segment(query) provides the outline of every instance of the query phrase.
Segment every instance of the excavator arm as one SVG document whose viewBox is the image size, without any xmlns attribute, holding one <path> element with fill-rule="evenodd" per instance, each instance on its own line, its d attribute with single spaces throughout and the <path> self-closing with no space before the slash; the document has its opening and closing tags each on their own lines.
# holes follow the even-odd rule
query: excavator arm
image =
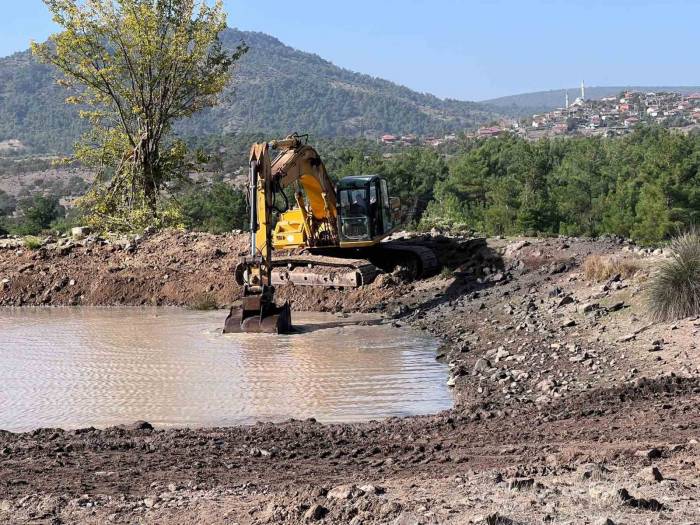
<svg viewBox="0 0 700 525">
<path fill-rule="evenodd" d="M 274 205 L 274 194 L 273 187 L 275 181 L 272 175 L 268 143 L 253 144 L 250 152 L 249 161 L 250 243 L 250 254 L 236 270 L 243 273 L 244 295 L 240 305 L 232 308 L 225 322 L 224 333 L 254 332 L 287 333 L 292 330 L 290 304 L 286 303 L 282 306 L 277 306 L 274 299 L 274 288 L 272 284 L 272 236 L 271 211 Z"/>
<path fill-rule="evenodd" d="M 302 142 L 301 138 L 295 134 L 282 140 L 252 145 L 249 157 L 250 246 L 250 253 L 237 268 L 237 278 L 244 284 L 244 295 L 241 306 L 232 308 L 225 324 L 224 333 L 241 332 L 263 332 L 284 333 L 292 331 L 290 305 L 276 306 L 274 299 L 274 287 L 272 283 L 272 258 L 273 242 L 272 211 L 275 207 L 276 195 L 293 184 L 297 185 L 295 196 L 297 207 L 291 212 L 287 212 L 288 219 L 280 225 L 281 236 L 286 239 L 291 233 L 283 229 L 294 222 L 293 217 L 297 215 L 296 233 L 302 236 L 301 242 L 309 246 L 338 245 L 337 206 L 334 186 L 318 153 L 314 148 Z M 271 161 L 270 150 L 279 151 L 275 159 Z"/>
</svg>

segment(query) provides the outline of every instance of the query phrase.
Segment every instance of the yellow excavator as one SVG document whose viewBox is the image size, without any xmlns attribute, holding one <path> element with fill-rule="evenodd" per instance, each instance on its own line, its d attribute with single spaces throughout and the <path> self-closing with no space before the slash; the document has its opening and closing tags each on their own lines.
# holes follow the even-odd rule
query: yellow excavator
<svg viewBox="0 0 700 525">
<path fill-rule="evenodd" d="M 278 307 L 274 300 L 274 285 L 323 286 L 341 288 L 352 288 L 371 283 L 381 270 L 389 271 L 398 265 L 408 268 L 414 277 L 428 276 L 439 271 L 439 263 L 434 253 L 426 247 L 402 243 L 382 242 L 397 228 L 400 209 L 399 199 L 389 197 L 387 181 L 376 175 L 346 177 L 334 185 L 318 152 L 308 144 L 304 136 L 293 134 L 282 140 L 253 145 L 250 152 L 248 191 L 250 207 L 250 255 L 241 260 L 235 271 L 235 280 L 245 288 L 241 305 L 233 307 L 225 323 L 224 333 L 249 332 L 287 333 L 292 330 L 291 311 L 288 303 Z M 291 195 L 292 188 L 294 204 L 290 205 Z M 271 151 L 278 152 L 272 160 Z"/>
</svg>

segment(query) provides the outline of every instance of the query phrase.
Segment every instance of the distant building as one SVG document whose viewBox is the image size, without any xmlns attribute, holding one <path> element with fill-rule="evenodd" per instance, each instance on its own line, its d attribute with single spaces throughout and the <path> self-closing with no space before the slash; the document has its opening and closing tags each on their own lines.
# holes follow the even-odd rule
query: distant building
<svg viewBox="0 0 700 525">
<path fill-rule="evenodd" d="M 489 137 L 495 137 L 501 135 L 506 131 L 499 127 L 480 127 L 477 132 L 478 137 L 486 138 Z"/>
<path fill-rule="evenodd" d="M 562 135 L 567 133 L 568 129 L 568 125 L 565 123 L 558 123 L 553 126 L 552 130 L 554 134 L 558 135 Z"/>
<path fill-rule="evenodd" d="M 381 142 L 385 144 L 395 144 L 398 140 L 399 139 L 395 136 L 390 134 L 386 134 L 381 137 Z"/>
</svg>

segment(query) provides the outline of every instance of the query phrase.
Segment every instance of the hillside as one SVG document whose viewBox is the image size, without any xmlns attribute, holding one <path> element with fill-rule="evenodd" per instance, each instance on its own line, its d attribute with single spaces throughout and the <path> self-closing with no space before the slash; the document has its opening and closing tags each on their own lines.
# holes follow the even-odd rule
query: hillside
<svg viewBox="0 0 700 525">
<path fill-rule="evenodd" d="M 226 47 L 233 49 L 242 40 L 251 48 L 240 64 L 221 105 L 180 124 L 177 131 L 186 136 L 245 131 L 282 132 L 295 130 L 329 136 L 389 133 L 437 134 L 465 129 L 494 119 L 498 116 L 484 104 L 440 99 L 431 95 L 419 93 L 387 81 L 340 68 L 316 55 L 298 51 L 265 34 L 228 29 L 221 35 Z M 36 63 L 30 52 L 26 51 L 0 59 L 0 142 L 11 139 L 19 139 L 35 153 L 66 152 L 80 133 L 81 125 L 77 118 L 75 109 L 64 104 L 65 92 L 54 83 L 55 74 L 51 67 Z"/>
<path fill-rule="evenodd" d="M 544 91 L 512 95 L 488 100 L 481 102 L 499 111 L 516 117 L 523 116 L 528 116 L 534 113 L 550 111 L 564 105 L 566 91 L 568 91 L 571 102 L 580 94 L 580 87 L 573 88 Z M 677 92 L 685 94 L 700 91 L 700 86 L 683 86 L 679 87 L 663 86 L 609 86 L 605 87 L 586 87 L 586 99 L 599 99 L 604 97 L 616 95 L 625 90 L 632 90 L 646 92 Z"/>
</svg>

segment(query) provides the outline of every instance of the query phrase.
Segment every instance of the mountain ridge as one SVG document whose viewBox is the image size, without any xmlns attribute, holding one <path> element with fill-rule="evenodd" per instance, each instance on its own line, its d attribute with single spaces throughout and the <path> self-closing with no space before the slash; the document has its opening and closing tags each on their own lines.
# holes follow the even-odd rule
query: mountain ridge
<svg viewBox="0 0 700 525">
<path fill-rule="evenodd" d="M 228 28 L 220 35 L 225 48 L 233 49 L 243 41 L 251 48 L 234 70 L 234 80 L 226 89 L 221 104 L 177 124 L 176 131 L 184 137 L 228 133 L 251 132 L 283 133 L 295 130 L 326 136 L 397 134 L 440 134 L 472 128 L 498 118 L 500 114 L 485 104 L 440 98 L 379 78 L 341 68 L 315 54 L 296 50 L 270 35 Z M 76 108 L 64 105 L 66 92 L 55 84 L 56 74 L 52 67 L 37 62 L 27 50 L 0 59 L 0 142 L 12 139 L 20 140 L 36 153 L 52 153 L 68 151 L 85 125 L 77 120 Z"/>
</svg>

